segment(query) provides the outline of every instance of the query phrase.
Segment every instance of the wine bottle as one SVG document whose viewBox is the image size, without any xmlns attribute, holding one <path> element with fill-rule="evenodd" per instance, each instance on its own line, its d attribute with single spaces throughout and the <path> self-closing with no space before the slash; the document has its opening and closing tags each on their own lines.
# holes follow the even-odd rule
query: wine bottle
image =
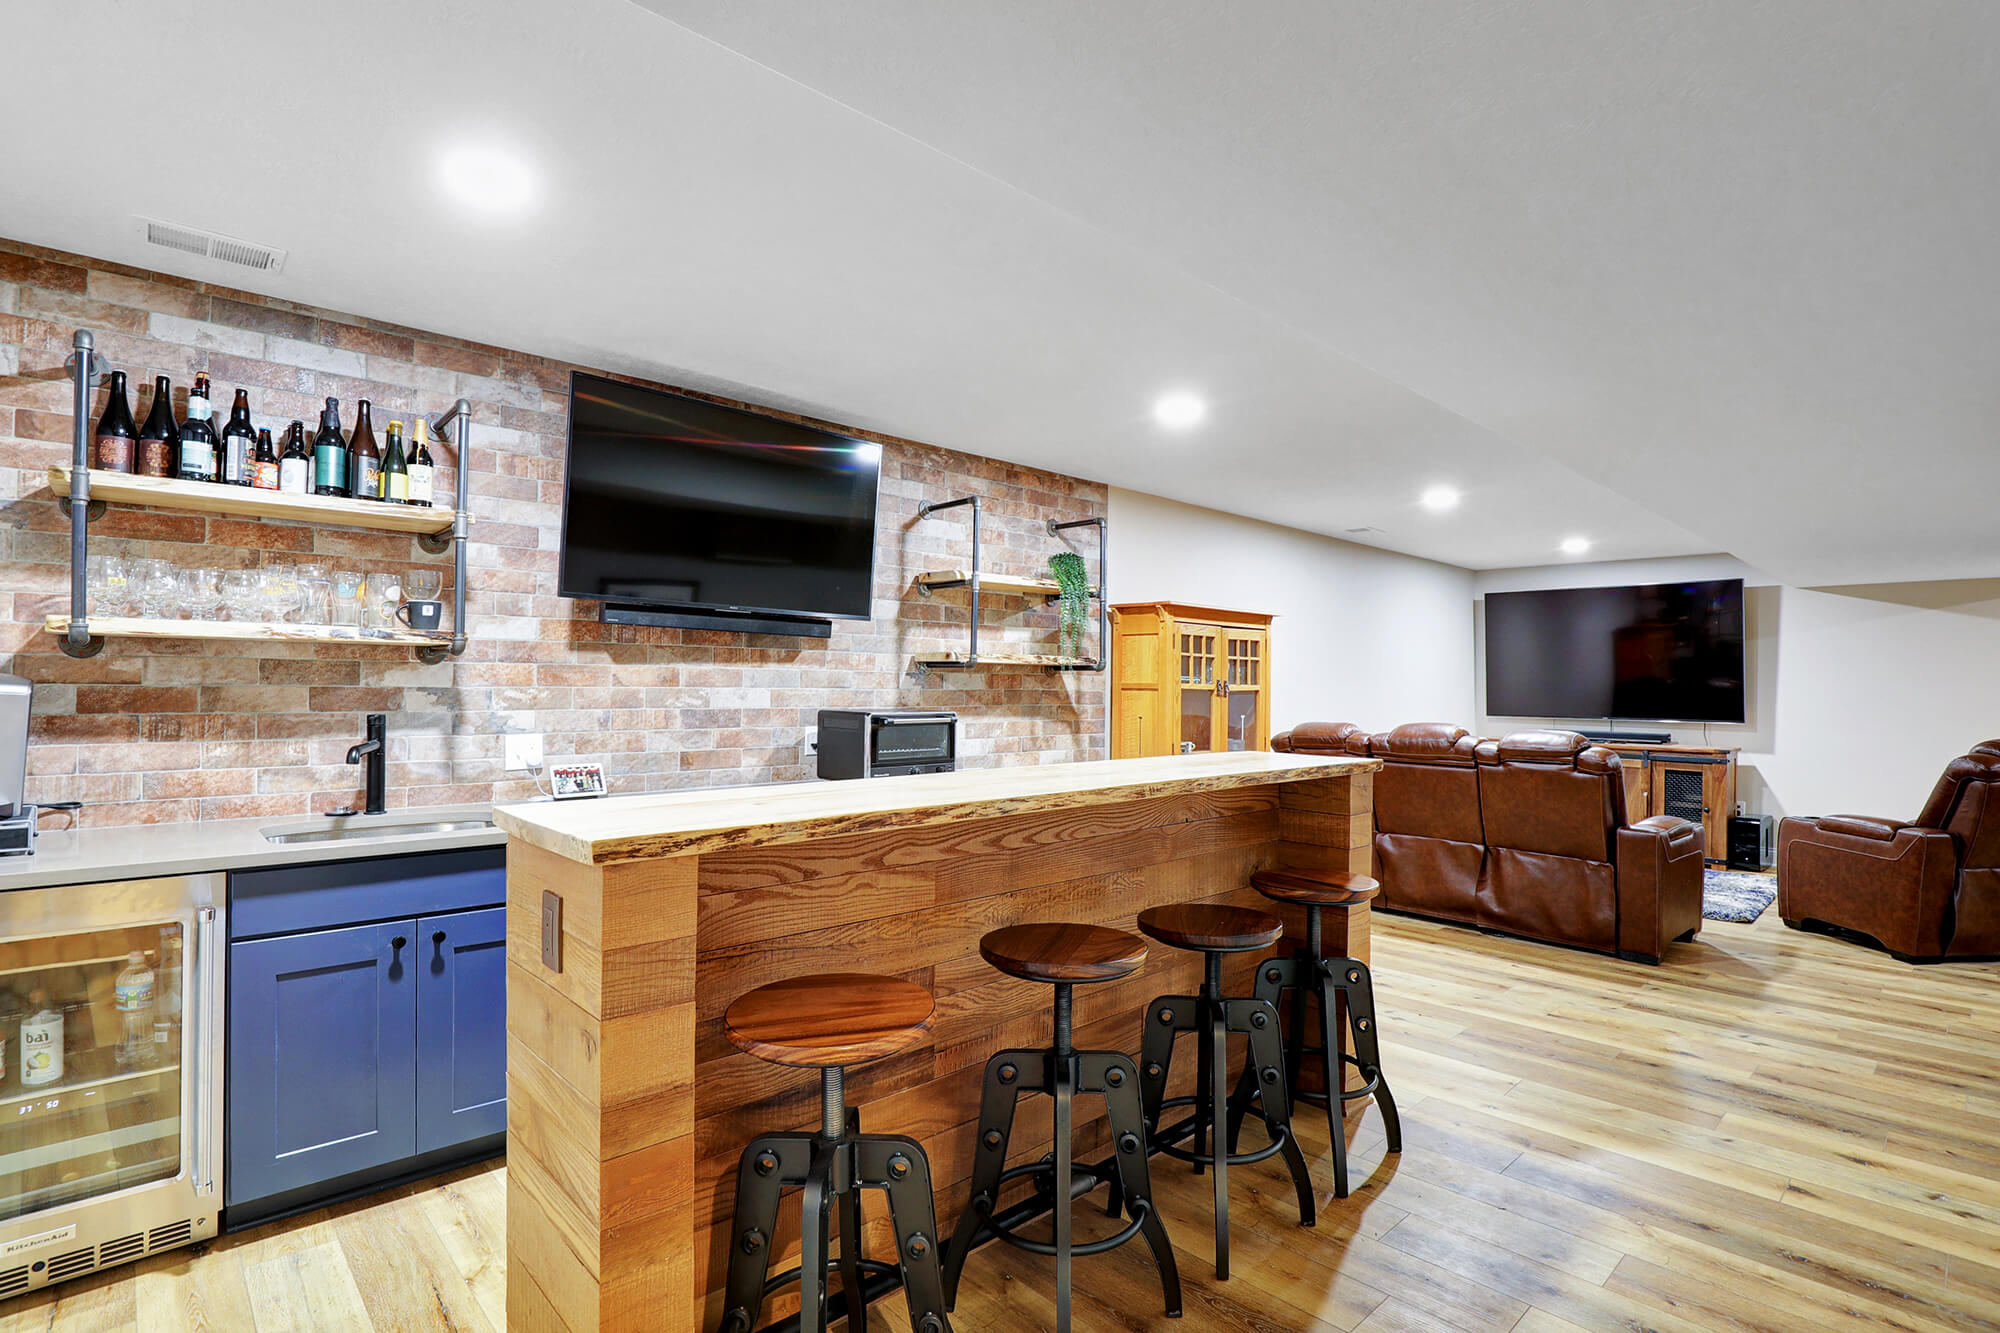
<svg viewBox="0 0 2000 1333">
<path fill-rule="evenodd" d="M 313 492 L 312 479 L 315 460 L 305 441 L 303 421 L 294 419 L 287 430 L 284 447 L 279 460 L 279 491 L 286 493 L 304 495 Z"/>
<path fill-rule="evenodd" d="M 314 442 L 314 493 L 323 496 L 344 497 L 348 496 L 348 447 L 339 423 L 339 406 L 337 398 L 327 396 Z"/>
<path fill-rule="evenodd" d="M 113 370 L 105 407 L 96 429 L 93 467 L 123 473 L 130 473 L 134 470 L 137 430 L 129 404 L 126 372 Z"/>
<path fill-rule="evenodd" d="M 181 429 L 178 474 L 180 480 L 210 482 L 217 481 L 218 444 L 215 431 L 209 419 L 212 413 L 209 380 L 205 373 L 199 373 L 188 396 L 186 420 Z"/>
<path fill-rule="evenodd" d="M 371 403 L 367 400 L 358 400 L 356 426 L 349 448 L 349 479 L 352 496 L 357 499 L 378 499 L 381 456 L 372 428 Z"/>
<path fill-rule="evenodd" d="M 434 507 L 434 465 L 428 445 L 428 427 L 426 418 L 419 416 L 416 420 L 412 446 L 407 459 L 408 485 L 408 503 L 424 507 Z"/>
<path fill-rule="evenodd" d="M 251 486 L 254 480 L 252 471 L 255 458 L 255 437 L 251 421 L 247 390 L 239 387 L 235 392 L 229 418 L 222 432 L 219 479 L 228 485 Z"/>
<path fill-rule="evenodd" d="M 251 466 L 251 484 L 254 488 L 274 491 L 280 489 L 281 473 L 280 464 L 269 427 L 259 429 Z"/>
<path fill-rule="evenodd" d="M 399 420 L 390 422 L 388 429 L 388 443 L 383 455 L 380 471 L 379 498 L 386 502 L 404 504 L 409 503 L 409 479 L 406 456 L 402 438 L 402 424 Z"/>
<path fill-rule="evenodd" d="M 179 429 L 173 412 L 171 386 L 167 375 L 156 376 L 152 403 L 145 424 L 138 434 L 136 457 L 137 472 L 141 475 L 164 478 L 173 475 L 177 467 L 180 437 Z"/>
</svg>

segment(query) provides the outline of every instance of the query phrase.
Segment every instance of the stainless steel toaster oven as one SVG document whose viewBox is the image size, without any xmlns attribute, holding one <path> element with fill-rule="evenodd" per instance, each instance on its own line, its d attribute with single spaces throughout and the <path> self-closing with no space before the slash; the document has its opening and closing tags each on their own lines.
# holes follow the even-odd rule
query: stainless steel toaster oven
<svg viewBox="0 0 2000 1333">
<path fill-rule="evenodd" d="M 819 710 L 818 715 L 818 776 L 829 780 L 955 771 L 958 716 L 949 710 L 909 709 L 875 710 Z"/>
</svg>

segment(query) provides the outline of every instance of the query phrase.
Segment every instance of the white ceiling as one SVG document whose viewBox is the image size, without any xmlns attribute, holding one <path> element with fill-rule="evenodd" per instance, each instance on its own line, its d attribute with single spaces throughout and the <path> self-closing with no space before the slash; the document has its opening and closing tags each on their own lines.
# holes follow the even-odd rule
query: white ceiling
<svg viewBox="0 0 2000 1333">
<path fill-rule="evenodd" d="M 1727 550 L 1793 584 L 1995 574 L 2000 275 L 1994 261 L 2000 10 L 1974 3 L 1883 6 L 1878 0 L 1292 3 L 826 0 L 788 5 L 693 0 L 463 0 L 130 4 L 152 69 L 217 75 L 162 96 L 101 95 L 101 52 L 58 6 L 8 2 L 10 105 L 35 109 L 0 145 L 0 235 L 240 284 L 140 243 L 129 219 L 139 210 L 289 249 L 272 294 L 753 398 L 868 427 L 1306 527 L 1481 569 L 1548 563 L 1563 535 L 1591 535 L 1595 560 Z M 539 205 L 517 220 L 477 221 L 438 194 L 437 153 L 471 139 L 520 152 L 543 180 Z M 1207 424 L 1169 436 L 1145 415 L 1154 395 L 1179 386 L 1212 398 Z M 1432 481 L 1463 486 L 1464 509 L 1440 519 L 1414 503 Z"/>
</svg>

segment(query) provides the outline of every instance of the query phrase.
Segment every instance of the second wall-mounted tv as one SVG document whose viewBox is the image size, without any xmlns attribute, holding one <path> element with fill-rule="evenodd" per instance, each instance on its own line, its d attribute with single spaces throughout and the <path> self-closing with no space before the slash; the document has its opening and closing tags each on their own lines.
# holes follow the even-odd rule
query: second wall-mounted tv
<svg viewBox="0 0 2000 1333">
<path fill-rule="evenodd" d="M 558 594 L 630 607 L 831 619 L 867 619 L 871 613 L 880 448 L 877 444 L 695 398 L 578 372 L 573 375 Z"/>
<path fill-rule="evenodd" d="M 1490 593 L 1484 597 L 1486 713 L 1501 717 L 1743 723 L 1746 719 L 1745 623 L 1742 580 Z"/>
</svg>

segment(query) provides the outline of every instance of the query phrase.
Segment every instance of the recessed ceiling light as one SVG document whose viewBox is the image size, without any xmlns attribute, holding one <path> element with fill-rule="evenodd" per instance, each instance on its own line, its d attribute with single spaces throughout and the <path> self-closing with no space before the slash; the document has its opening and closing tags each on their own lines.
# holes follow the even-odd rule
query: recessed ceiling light
<svg viewBox="0 0 2000 1333">
<path fill-rule="evenodd" d="M 1206 417 L 1207 405 L 1201 397 L 1189 392 L 1177 391 L 1162 395 L 1154 404 L 1153 415 L 1157 424 L 1170 429 L 1186 429 L 1198 424 Z"/>
<path fill-rule="evenodd" d="M 1591 549 L 1592 541 L 1588 538 L 1581 536 L 1571 536 L 1562 540 L 1559 549 L 1563 554 L 1573 556 L 1585 554 Z"/>
<path fill-rule="evenodd" d="M 534 172 L 518 154 L 492 145 L 461 145 L 443 152 L 438 163 L 439 180 L 449 194 L 471 212 L 496 219 L 521 213 L 533 203 L 538 191 Z"/>
<path fill-rule="evenodd" d="M 1458 507 L 1463 497 L 1461 491 L 1454 487 L 1440 484 L 1429 487 L 1420 495 L 1420 504 L 1427 510 L 1437 513 L 1447 512 Z"/>
</svg>

